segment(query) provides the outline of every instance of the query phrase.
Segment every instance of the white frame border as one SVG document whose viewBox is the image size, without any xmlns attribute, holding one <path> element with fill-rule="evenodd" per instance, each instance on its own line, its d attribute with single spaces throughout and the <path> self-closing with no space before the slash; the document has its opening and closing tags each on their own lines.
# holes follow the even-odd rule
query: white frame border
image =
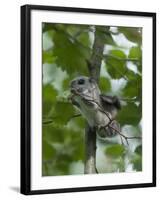
<svg viewBox="0 0 160 200">
<path fill-rule="evenodd" d="M 152 117 L 152 78 L 151 74 L 153 73 L 152 68 L 153 59 L 152 54 L 153 51 L 152 46 L 152 29 L 153 23 L 151 17 L 129 16 L 105 14 L 77 13 L 58 11 L 52 11 L 32 10 L 31 13 L 31 117 L 31 187 L 32 190 L 42 190 L 63 188 L 84 187 L 115 185 L 131 184 L 152 183 L 152 145 L 152 134 L 153 130 Z M 41 99 L 42 90 L 41 88 L 42 66 L 41 59 L 42 61 L 41 49 L 42 45 L 41 34 L 42 33 L 41 26 L 42 22 L 84 24 L 108 25 L 115 26 L 143 27 L 143 69 L 148 68 L 143 71 L 143 122 L 143 142 L 143 171 L 134 173 L 117 173 L 109 174 L 87 175 L 54 176 L 52 177 L 42 177 L 41 164 L 41 154 L 42 150 L 41 146 L 42 132 L 41 126 L 42 122 L 41 120 L 42 116 Z M 107 24 L 103 22 L 107 20 Z M 151 105 L 149 109 L 147 105 Z"/>
</svg>

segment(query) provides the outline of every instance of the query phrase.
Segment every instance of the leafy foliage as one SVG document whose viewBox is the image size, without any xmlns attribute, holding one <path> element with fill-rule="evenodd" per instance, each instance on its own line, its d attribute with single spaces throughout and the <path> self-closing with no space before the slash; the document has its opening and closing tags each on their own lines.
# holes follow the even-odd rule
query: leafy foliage
<svg viewBox="0 0 160 200">
<path fill-rule="evenodd" d="M 103 94 L 109 94 L 113 95 L 120 94 L 120 98 L 124 100 L 124 104 L 118 115 L 117 119 L 121 125 L 122 131 L 129 127 L 128 132 L 122 134 L 133 136 L 141 136 L 142 104 L 142 32 L 141 28 L 115 27 L 106 27 L 106 32 L 101 26 L 85 25 L 61 24 L 43 23 L 43 49 L 42 53 L 43 71 L 43 124 L 42 153 L 42 176 L 61 175 L 66 175 L 73 174 L 74 167 L 74 173 L 79 174 L 83 173 L 84 149 L 84 134 L 85 120 L 80 116 L 75 108 L 69 103 L 67 99 L 69 92 L 69 84 L 72 79 L 79 75 L 84 75 L 88 76 L 88 63 L 92 53 L 95 27 L 98 32 L 98 34 L 105 46 L 104 55 L 102 59 L 101 74 L 99 86 Z M 125 146 L 117 143 L 109 142 L 110 143 L 98 141 L 98 148 L 104 149 L 99 157 L 97 157 L 97 162 L 102 162 L 101 157 L 105 158 L 98 169 L 99 173 L 114 172 L 121 172 L 126 171 L 128 166 L 132 166 L 132 171 L 138 171 L 142 170 L 142 146 L 139 141 L 130 141 L 134 147 L 131 153 L 127 151 Z M 122 35 L 126 40 L 121 47 L 117 41 L 120 40 Z M 79 163 L 77 166 L 75 163 Z"/>
<path fill-rule="evenodd" d="M 125 153 L 125 147 L 123 145 L 117 144 L 113 144 L 115 145 L 112 145 L 106 149 L 105 153 L 109 156 L 114 157 L 119 157 L 124 155 Z"/>
<path fill-rule="evenodd" d="M 135 104 L 133 103 L 129 103 L 121 109 L 118 115 L 118 121 L 119 121 L 121 125 L 123 125 L 127 124 L 135 126 L 140 122 L 141 118 L 141 108 Z"/>
<path fill-rule="evenodd" d="M 138 44 L 141 45 L 142 41 L 142 29 L 140 28 L 134 28 L 124 27 L 120 27 L 118 28 L 119 32 L 123 33 L 128 40 L 130 41 Z"/>
</svg>

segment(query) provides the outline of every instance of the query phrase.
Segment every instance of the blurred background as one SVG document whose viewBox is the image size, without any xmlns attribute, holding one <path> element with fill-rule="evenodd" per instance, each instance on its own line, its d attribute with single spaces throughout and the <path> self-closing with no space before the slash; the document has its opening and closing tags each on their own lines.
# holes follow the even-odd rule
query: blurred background
<svg viewBox="0 0 160 200">
<path fill-rule="evenodd" d="M 42 176 L 48 176 L 61 175 L 84 174 L 84 134 L 85 120 L 81 117 L 76 117 L 79 113 L 72 105 L 67 98 L 69 94 L 69 84 L 72 79 L 80 75 L 84 75 L 89 76 L 87 62 L 90 58 L 92 54 L 95 30 L 98 30 L 99 36 L 104 42 L 104 49 L 101 67 L 100 81 L 99 86 L 103 94 L 116 95 L 122 100 L 122 108 L 118 115 L 117 119 L 121 125 L 122 133 L 127 136 L 142 136 L 142 28 L 118 27 L 107 27 L 107 32 L 103 32 L 101 26 L 88 25 L 54 24 L 42 23 L 43 49 L 42 48 L 43 57 L 43 118 L 42 157 Z M 142 140 L 138 139 L 128 139 L 129 145 L 127 145 L 126 141 L 123 137 L 123 144 L 118 134 L 114 139 L 104 139 L 97 137 L 97 168 L 99 173 L 128 172 L 142 171 Z"/>
</svg>

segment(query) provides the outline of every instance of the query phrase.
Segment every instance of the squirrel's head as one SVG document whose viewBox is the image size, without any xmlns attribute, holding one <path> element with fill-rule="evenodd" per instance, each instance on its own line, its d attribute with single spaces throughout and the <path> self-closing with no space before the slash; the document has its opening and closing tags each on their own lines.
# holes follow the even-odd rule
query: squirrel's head
<svg viewBox="0 0 160 200">
<path fill-rule="evenodd" d="M 96 82 L 93 78 L 91 78 L 84 76 L 80 76 L 75 79 L 71 81 L 70 85 L 70 89 L 71 93 L 76 94 L 80 94 L 88 96 L 93 96 L 94 92 L 95 94 L 95 91 L 98 96 L 100 93 L 99 89 Z"/>
</svg>

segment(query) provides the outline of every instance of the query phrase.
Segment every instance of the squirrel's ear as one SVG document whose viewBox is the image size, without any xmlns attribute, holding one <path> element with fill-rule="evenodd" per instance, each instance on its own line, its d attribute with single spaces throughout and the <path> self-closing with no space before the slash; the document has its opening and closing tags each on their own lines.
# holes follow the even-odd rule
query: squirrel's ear
<svg viewBox="0 0 160 200">
<path fill-rule="evenodd" d="M 102 102 L 102 104 L 106 105 L 111 104 L 109 105 L 114 105 L 117 109 L 121 109 L 121 104 L 119 99 L 117 98 L 119 97 L 114 96 L 110 96 L 102 94 L 101 93 L 100 98 Z"/>
</svg>

